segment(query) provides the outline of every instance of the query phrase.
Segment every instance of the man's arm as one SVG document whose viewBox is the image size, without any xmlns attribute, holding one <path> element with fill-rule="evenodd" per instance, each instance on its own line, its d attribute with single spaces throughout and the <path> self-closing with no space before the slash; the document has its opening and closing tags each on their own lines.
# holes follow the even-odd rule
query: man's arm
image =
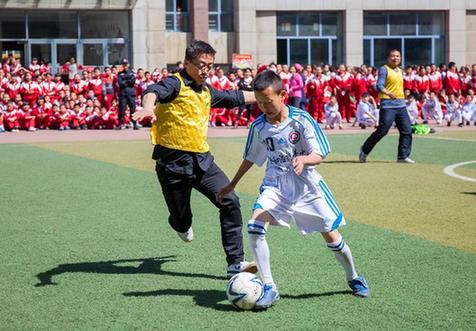
<svg viewBox="0 0 476 331">
<path fill-rule="evenodd" d="M 253 92 L 247 91 L 238 90 L 220 91 L 215 89 L 208 85 L 210 91 L 211 97 L 211 108 L 232 108 L 256 102 Z"/>
<path fill-rule="evenodd" d="M 132 116 L 133 120 L 139 121 L 146 117 L 152 117 L 155 122 L 155 117 L 154 113 L 156 102 L 165 103 L 170 102 L 174 100 L 177 96 L 180 90 L 180 82 L 174 76 L 170 76 L 163 80 L 158 83 L 148 86 L 146 90 L 142 93 L 142 103 L 143 109 L 139 111 L 134 112 Z"/>
</svg>

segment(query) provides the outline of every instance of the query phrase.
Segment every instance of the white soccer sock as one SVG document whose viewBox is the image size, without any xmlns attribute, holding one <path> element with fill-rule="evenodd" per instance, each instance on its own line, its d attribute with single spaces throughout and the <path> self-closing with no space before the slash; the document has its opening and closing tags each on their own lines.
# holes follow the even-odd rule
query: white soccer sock
<svg viewBox="0 0 476 331">
<path fill-rule="evenodd" d="M 252 252 L 254 257 L 257 264 L 258 270 L 260 277 L 264 284 L 274 284 L 271 272 L 270 263 L 270 254 L 268 245 L 265 237 L 266 231 L 265 223 L 257 220 L 250 220 L 248 223 L 248 228 L 249 240 Z"/>
<path fill-rule="evenodd" d="M 336 242 L 327 243 L 327 247 L 334 252 L 337 259 L 344 269 L 346 274 L 347 282 L 358 277 L 354 264 L 350 248 L 344 241 L 341 236 Z"/>
</svg>

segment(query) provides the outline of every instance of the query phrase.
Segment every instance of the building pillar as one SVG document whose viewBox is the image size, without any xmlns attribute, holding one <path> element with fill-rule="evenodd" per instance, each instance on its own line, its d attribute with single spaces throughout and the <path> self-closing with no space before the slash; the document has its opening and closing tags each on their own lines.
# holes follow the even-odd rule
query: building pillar
<svg viewBox="0 0 476 331">
<path fill-rule="evenodd" d="M 344 18 L 344 64 L 352 66 L 360 66 L 363 62 L 363 11 L 360 6 L 360 8 L 350 8 L 345 11 Z M 332 65 L 340 65 L 336 63 Z"/>
<path fill-rule="evenodd" d="M 208 42 L 208 0 L 191 0 L 191 8 L 190 12 L 191 16 L 191 27 L 192 39 Z"/>
<path fill-rule="evenodd" d="M 448 43 L 448 48 L 447 46 L 448 53 L 447 57 L 449 61 L 452 61 L 460 65 L 466 64 L 466 10 L 464 6 L 461 8 L 455 8 L 450 9 L 449 14 L 449 23 L 447 39 Z"/>
<path fill-rule="evenodd" d="M 256 0 L 245 0 L 247 1 L 234 0 L 234 29 L 236 37 L 235 41 L 236 43 L 236 48 L 237 53 L 246 54 L 252 54 L 254 62 L 256 62 L 257 50 L 257 38 L 256 15 L 257 17 L 256 8 Z"/>
</svg>

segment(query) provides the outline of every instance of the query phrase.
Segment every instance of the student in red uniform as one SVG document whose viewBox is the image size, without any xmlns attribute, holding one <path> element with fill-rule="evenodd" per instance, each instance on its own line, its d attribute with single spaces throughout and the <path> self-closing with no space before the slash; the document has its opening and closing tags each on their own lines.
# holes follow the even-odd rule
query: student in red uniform
<svg viewBox="0 0 476 331">
<path fill-rule="evenodd" d="M 468 92 L 469 89 L 471 89 L 471 82 L 472 78 L 470 74 L 469 73 L 469 68 L 465 67 L 461 67 L 460 70 L 459 77 L 460 75 L 460 84 L 461 94 L 464 96 L 466 96 Z"/>
<path fill-rule="evenodd" d="M 6 88 L 6 92 L 10 97 L 10 99 L 14 100 L 17 95 L 20 94 L 21 81 L 20 83 L 15 76 L 12 76 L 9 82 L 7 83 Z"/>
<path fill-rule="evenodd" d="M 19 118 L 20 128 L 28 131 L 32 132 L 36 131 L 35 122 L 35 117 L 29 104 L 27 103 L 23 105 L 22 109 L 19 109 L 18 114 L 19 112 Z"/>
<path fill-rule="evenodd" d="M 352 116 L 351 102 L 350 97 L 350 93 L 352 85 L 352 79 L 351 75 L 347 71 L 345 65 L 341 64 L 333 81 L 334 90 L 334 94 L 337 96 L 337 100 L 339 105 L 339 109 L 343 119 L 345 118 L 349 124 Z"/>
<path fill-rule="evenodd" d="M 444 82 L 445 86 L 446 95 L 454 94 L 458 96 L 459 96 L 461 91 L 459 75 L 456 71 L 456 65 L 453 61 L 448 64 L 448 68 Z"/>
<path fill-rule="evenodd" d="M 322 66 L 314 66 L 314 76 L 307 85 L 307 94 L 309 101 L 309 113 L 317 122 L 322 123 L 325 118 L 324 109 L 324 105 L 328 102 L 332 92 L 329 79 L 323 75 Z"/>
<path fill-rule="evenodd" d="M 100 68 L 98 67 L 97 66 L 94 70 L 92 78 L 89 81 L 89 85 L 88 89 L 93 92 L 95 98 L 102 104 L 103 102 L 103 80 L 101 79 L 101 75 Z"/>
<path fill-rule="evenodd" d="M 405 69 L 405 72 L 403 73 L 404 85 L 404 90 L 408 90 L 413 93 L 417 92 L 416 91 L 415 86 L 415 75 L 412 67 L 411 66 L 407 66 Z"/>
<path fill-rule="evenodd" d="M 3 121 L 6 130 L 8 131 L 15 132 L 19 132 L 20 126 L 19 117 L 20 117 L 13 101 L 10 101 L 7 106 L 7 108 L 4 114 L 4 123 Z"/>
<path fill-rule="evenodd" d="M 53 77 L 52 74 L 48 73 L 46 75 L 46 80 L 44 81 L 40 84 L 41 92 L 42 96 L 49 96 L 51 100 L 56 100 L 57 98 L 58 92 L 56 83 L 53 81 Z"/>
<path fill-rule="evenodd" d="M 37 100 L 40 95 L 40 88 L 36 82 L 32 81 L 32 77 L 31 73 L 27 72 L 25 75 L 24 81 L 21 84 L 20 89 L 20 93 L 22 97 L 23 101 L 24 101 L 30 104 L 30 106 L 34 106 L 35 105 Z"/>
<path fill-rule="evenodd" d="M 428 75 L 426 74 L 426 70 L 423 66 L 419 71 L 417 76 L 415 78 L 415 88 L 417 93 L 422 96 L 427 96 L 427 95 L 429 91 L 430 84 Z"/>
<path fill-rule="evenodd" d="M 443 89 L 443 82 L 441 73 L 438 71 L 436 65 L 432 64 L 431 67 L 429 75 L 429 88 L 430 92 L 435 92 L 438 96 Z"/>
<path fill-rule="evenodd" d="M 82 80 L 80 75 L 75 73 L 73 81 L 70 84 L 70 91 L 75 93 L 78 95 L 80 94 L 87 95 L 88 89 L 88 84 L 83 80 Z"/>
<path fill-rule="evenodd" d="M 368 93 L 368 83 L 367 85 L 368 68 L 364 65 L 361 66 L 361 67 L 357 69 L 354 76 L 352 89 L 354 97 L 355 97 L 355 103 L 358 105 L 360 101 L 361 97 L 364 93 Z"/>
</svg>

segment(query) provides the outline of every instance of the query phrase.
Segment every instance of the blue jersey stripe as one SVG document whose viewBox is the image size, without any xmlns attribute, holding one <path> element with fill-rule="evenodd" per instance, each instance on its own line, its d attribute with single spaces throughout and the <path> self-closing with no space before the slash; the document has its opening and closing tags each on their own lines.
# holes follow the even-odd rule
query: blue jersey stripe
<svg viewBox="0 0 476 331">
<path fill-rule="evenodd" d="M 250 128 L 247 141 L 245 147 L 246 145 L 245 150 L 243 158 L 246 158 L 252 143 L 254 134 L 254 130 L 257 125 L 263 123 L 264 121 L 264 119 L 260 116 L 253 122 Z"/>
<path fill-rule="evenodd" d="M 298 114 L 299 114 L 305 119 L 310 122 L 313 127 L 314 127 L 315 133 L 316 138 L 320 145 L 324 156 L 328 155 L 330 152 L 330 148 L 327 139 L 320 128 L 312 117 L 307 113 L 303 111 L 299 111 Z"/>
<path fill-rule="evenodd" d="M 320 184 L 321 188 L 326 192 L 332 202 L 334 206 L 337 210 L 339 213 L 340 211 L 335 200 L 335 199 L 332 194 L 330 190 L 327 186 L 325 182 L 322 179 L 319 184 Z"/>
<path fill-rule="evenodd" d="M 337 217 L 339 213 L 335 208 L 331 201 L 330 200 L 330 199 L 325 191 L 323 191 L 323 196 L 325 200 L 329 207 L 336 216 Z"/>
</svg>

